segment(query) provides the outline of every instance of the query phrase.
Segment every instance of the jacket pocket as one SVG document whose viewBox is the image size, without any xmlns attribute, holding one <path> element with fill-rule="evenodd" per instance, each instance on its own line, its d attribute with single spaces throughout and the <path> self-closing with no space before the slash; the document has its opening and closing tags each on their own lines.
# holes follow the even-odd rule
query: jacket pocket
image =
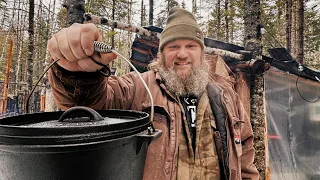
<svg viewBox="0 0 320 180">
<path fill-rule="evenodd" d="M 165 116 L 170 117 L 170 116 L 166 108 L 162 106 L 154 105 L 154 115 L 156 114 Z M 149 103 L 143 103 L 142 106 L 142 111 L 145 112 L 149 113 L 150 116 L 151 110 L 151 104 Z"/>
<path fill-rule="evenodd" d="M 145 162 L 143 180 L 151 180 L 156 179 L 154 180 L 163 179 L 170 179 L 170 170 L 169 173 L 163 168 L 166 167 L 166 158 L 163 157 L 167 157 L 170 151 L 169 146 L 169 140 L 168 121 L 168 117 L 164 115 L 155 112 L 153 122 L 154 128 L 162 130 L 162 134 L 159 138 L 154 141 L 149 145 Z"/>
</svg>

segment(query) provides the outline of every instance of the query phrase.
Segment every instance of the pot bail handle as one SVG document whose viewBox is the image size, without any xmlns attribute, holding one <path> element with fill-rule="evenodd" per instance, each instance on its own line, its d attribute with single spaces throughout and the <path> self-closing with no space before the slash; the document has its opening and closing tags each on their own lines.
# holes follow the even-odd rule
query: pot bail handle
<svg viewBox="0 0 320 180">
<path fill-rule="evenodd" d="M 70 108 L 63 113 L 60 117 L 58 121 L 61 122 L 68 118 L 83 117 L 78 115 L 80 114 L 78 113 L 84 113 L 89 117 L 91 121 L 100 121 L 105 119 L 98 113 L 98 112 L 91 108 L 83 106 L 77 106 Z"/>
</svg>

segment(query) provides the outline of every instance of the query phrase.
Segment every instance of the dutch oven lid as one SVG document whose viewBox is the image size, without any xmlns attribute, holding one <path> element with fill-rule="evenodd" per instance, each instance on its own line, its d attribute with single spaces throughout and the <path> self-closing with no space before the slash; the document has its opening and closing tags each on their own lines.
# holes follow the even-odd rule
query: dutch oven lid
<svg viewBox="0 0 320 180">
<path fill-rule="evenodd" d="M 105 140 L 110 140 L 130 136 L 146 130 L 152 126 L 148 114 L 143 112 L 128 110 L 104 110 L 96 111 L 87 107 L 78 106 L 69 109 L 64 112 L 51 112 L 28 114 L 16 116 L 0 119 L 0 144 L 13 144 L 17 143 L 22 144 L 63 144 L 93 142 Z"/>
</svg>

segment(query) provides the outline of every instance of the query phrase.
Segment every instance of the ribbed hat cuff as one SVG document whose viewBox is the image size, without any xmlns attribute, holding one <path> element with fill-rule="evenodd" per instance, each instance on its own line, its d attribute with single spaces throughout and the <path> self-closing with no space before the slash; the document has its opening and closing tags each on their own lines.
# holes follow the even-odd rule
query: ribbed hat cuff
<svg viewBox="0 0 320 180">
<path fill-rule="evenodd" d="M 204 40 L 203 33 L 196 27 L 192 25 L 186 24 L 176 24 L 176 25 L 169 27 L 166 28 L 161 34 L 160 42 L 159 47 L 160 52 L 162 52 L 163 49 L 166 44 L 168 44 L 168 43 L 178 39 L 190 39 L 195 41 L 199 43 L 202 49 L 204 49 Z"/>
</svg>

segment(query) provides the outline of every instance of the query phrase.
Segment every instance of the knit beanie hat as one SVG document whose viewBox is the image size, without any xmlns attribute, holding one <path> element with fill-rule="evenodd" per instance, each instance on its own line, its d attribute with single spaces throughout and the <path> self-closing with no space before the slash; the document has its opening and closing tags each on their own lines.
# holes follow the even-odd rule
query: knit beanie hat
<svg viewBox="0 0 320 180">
<path fill-rule="evenodd" d="M 202 49 L 204 49 L 204 40 L 203 33 L 199 27 L 195 18 L 192 13 L 182 8 L 178 7 L 174 7 L 169 11 L 169 15 L 167 19 L 166 26 L 163 30 L 160 37 L 160 41 L 159 45 L 160 51 L 162 51 L 165 45 L 170 42 L 179 39 L 190 39 L 195 41 L 199 43 L 200 44 Z"/>
</svg>

